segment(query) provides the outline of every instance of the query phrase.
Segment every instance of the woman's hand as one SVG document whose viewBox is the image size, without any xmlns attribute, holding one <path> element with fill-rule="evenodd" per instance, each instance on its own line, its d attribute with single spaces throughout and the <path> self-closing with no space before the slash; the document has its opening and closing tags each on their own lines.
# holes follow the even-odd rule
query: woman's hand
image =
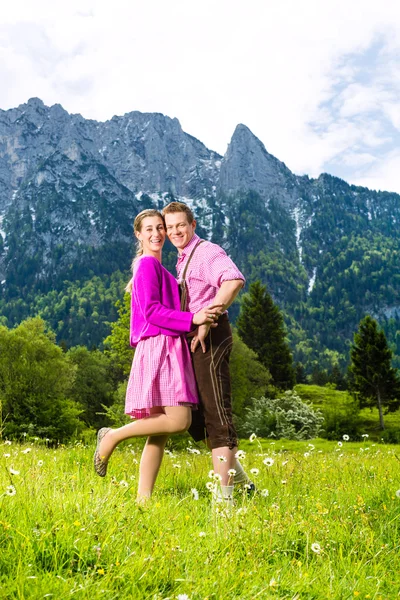
<svg viewBox="0 0 400 600">
<path fill-rule="evenodd" d="M 206 351 L 205 339 L 207 338 L 209 331 L 211 327 L 216 327 L 218 324 L 206 324 L 198 327 L 198 328 L 191 342 L 191 352 L 194 353 L 199 343 L 201 345 L 203 353 L 207 352 Z"/>
<path fill-rule="evenodd" d="M 193 319 L 193 324 L 196 325 L 210 324 L 214 323 L 223 312 L 223 305 L 219 304 L 216 304 L 205 307 L 198 312 L 194 314 Z"/>
</svg>

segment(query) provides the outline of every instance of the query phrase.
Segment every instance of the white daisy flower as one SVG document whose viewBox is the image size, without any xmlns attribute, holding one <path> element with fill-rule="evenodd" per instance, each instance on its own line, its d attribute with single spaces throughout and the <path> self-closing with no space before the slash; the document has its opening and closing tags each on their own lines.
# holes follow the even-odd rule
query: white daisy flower
<svg viewBox="0 0 400 600">
<path fill-rule="evenodd" d="M 341 447 L 343 446 L 343 443 L 340 441 L 338 441 L 337 444 L 340 448 Z"/>
<path fill-rule="evenodd" d="M 128 488 L 129 486 L 128 482 L 124 480 L 122 480 L 119 482 L 119 486 L 124 488 Z"/>
<path fill-rule="evenodd" d="M 11 475 L 16 475 L 17 477 L 20 473 L 20 471 L 15 470 L 12 468 L 10 468 L 9 471 Z"/>
<path fill-rule="evenodd" d="M 215 489 L 215 484 L 213 482 L 209 481 L 206 484 L 206 488 L 210 491 L 214 491 Z"/>
<path fill-rule="evenodd" d="M 249 440 L 251 443 L 255 441 L 257 437 L 258 436 L 254 433 L 252 433 L 249 438 Z"/>
<path fill-rule="evenodd" d="M 231 477 L 234 477 L 236 474 L 236 470 L 232 468 L 233 469 L 229 469 L 228 471 L 228 475 Z"/>
<path fill-rule="evenodd" d="M 43 466 L 44 463 L 43 460 L 39 460 L 38 462 L 38 466 L 40 467 Z"/>
<path fill-rule="evenodd" d="M 364 438 L 368 438 L 369 436 L 369 434 L 362 434 L 362 436 L 360 437 Z"/>
<path fill-rule="evenodd" d="M 211 480 L 214 476 L 214 470 L 210 470 L 208 474 L 208 476 Z"/>
<path fill-rule="evenodd" d="M 396 491 L 396 495 L 399 499 L 400 498 L 400 489 Z"/>
<path fill-rule="evenodd" d="M 311 549 L 314 553 L 319 554 L 320 554 L 322 550 L 320 544 L 316 542 L 311 545 Z"/>
<path fill-rule="evenodd" d="M 227 462 L 227 458 L 226 457 L 221 455 L 222 456 L 219 456 L 217 457 L 220 462 Z"/>
<path fill-rule="evenodd" d="M 202 531 L 200 532 L 199 533 L 199 537 L 205 537 L 206 535 L 207 534 L 203 531 Z"/>
<path fill-rule="evenodd" d="M 196 488 L 192 488 L 191 491 L 192 495 L 194 500 L 199 500 L 199 494 L 197 489 Z"/>
<path fill-rule="evenodd" d="M 23 455 L 24 454 L 27 454 L 31 452 L 31 448 L 27 447 L 29 448 L 27 448 L 24 450 L 22 450 Z"/>
<path fill-rule="evenodd" d="M 241 450 L 238 450 L 235 455 L 235 458 L 239 460 L 241 460 L 245 459 L 246 455 L 245 451 Z"/>
<path fill-rule="evenodd" d="M 176 464 L 173 464 L 173 468 L 178 469 L 182 468 L 180 467 L 182 466 L 178 463 L 174 463 Z"/>
<path fill-rule="evenodd" d="M 274 464 L 274 460 L 270 457 L 268 457 L 263 460 L 263 464 L 269 467 L 273 465 Z"/>
<path fill-rule="evenodd" d="M 310 455 L 310 453 L 309 452 L 305 452 L 304 455 L 304 457 L 308 458 Z"/>
<path fill-rule="evenodd" d="M 16 488 L 14 486 L 10 485 L 11 486 L 7 486 L 6 491 L 6 495 L 10 496 L 14 496 L 16 493 Z"/>
<path fill-rule="evenodd" d="M 261 495 L 261 496 L 266 497 L 270 494 L 269 493 L 268 489 L 264 489 L 260 491 Z"/>
<path fill-rule="evenodd" d="M 257 468 L 252 468 L 251 470 L 250 468 L 250 473 L 255 476 L 257 476 L 259 473 L 259 469 Z"/>
<path fill-rule="evenodd" d="M 345 441 L 349 441 L 350 439 L 349 435 L 345 434 L 343 436 L 343 440 Z"/>
<path fill-rule="evenodd" d="M 190 600 L 189 596 L 186 594 L 180 594 L 177 596 L 177 600 Z"/>
<path fill-rule="evenodd" d="M 222 476 L 218 473 L 214 473 L 213 478 L 216 481 L 220 481 L 222 480 Z"/>
<path fill-rule="evenodd" d="M 10 445 L 13 443 L 9 440 L 5 440 L 4 443 L 4 445 Z"/>
<path fill-rule="evenodd" d="M 247 507 L 240 507 L 236 510 L 236 514 L 246 514 L 247 512 Z"/>
<path fill-rule="evenodd" d="M 5 458 L 10 458 L 11 454 L 7 453 L 4 453 L 3 456 Z"/>
</svg>

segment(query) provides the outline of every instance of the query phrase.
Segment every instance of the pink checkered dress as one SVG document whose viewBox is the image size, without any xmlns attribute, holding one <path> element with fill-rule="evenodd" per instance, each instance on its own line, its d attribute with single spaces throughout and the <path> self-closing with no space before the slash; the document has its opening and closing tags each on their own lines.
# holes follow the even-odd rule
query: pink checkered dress
<svg viewBox="0 0 400 600">
<path fill-rule="evenodd" d="M 153 407 L 188 405 L 196 407 L 198 400 L 197 391 L 189 349 L 184 334 L 192 328 L 192 314 L 180 311 L 180 303 L 178 287 L 175 279 L 155 258 L 147 256 L 137 260 L 133 278 L 131 313 L 131 343 L 136 349 L 127 388 L 125 407 L 125 412 L 135 418 L 141 418 L 149 416 Z"/>
</svg>

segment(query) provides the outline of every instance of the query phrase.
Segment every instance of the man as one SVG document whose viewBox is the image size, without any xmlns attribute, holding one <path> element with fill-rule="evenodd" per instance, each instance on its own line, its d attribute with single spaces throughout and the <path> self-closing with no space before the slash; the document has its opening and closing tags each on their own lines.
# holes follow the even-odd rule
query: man
<svg viewBox="0 0 400 600">
<path fill-rule="evenodd" d="M 179 202 L 172 202 L 163 209 L 168 237 L 178 251 L 177 272 L 179 282 L 184 275 L 187 295 L 185 310 L 196 312 L 205 306 L 212 304 L 222 306 L 216 328 L 209 325 L 199 327 L 191 342 L 194 369 L 200 397 L 200 410 L 193 412 L 192 423 L 189 432 L 195 441 L 205 440 L 212 452 L 214 471 L 221 476 L 221 500 L 225 500 L 228 505 L 232 503 L 233 483 L 232 470 L 236 471 L 235 483 L 248 484 L 250 489 L 254 488 L 235 456 L 238 442 L 232 419 L 231 387 L 229 367 L 229 359 L 232 346 L 232 334 L 226 310 L 232 303 L 243 286 L 245 279 L 234 263 L 218 245 L 200 239 L 195 233 L 196 223 L 192 212 L 188 206 Z"/>
</svg>

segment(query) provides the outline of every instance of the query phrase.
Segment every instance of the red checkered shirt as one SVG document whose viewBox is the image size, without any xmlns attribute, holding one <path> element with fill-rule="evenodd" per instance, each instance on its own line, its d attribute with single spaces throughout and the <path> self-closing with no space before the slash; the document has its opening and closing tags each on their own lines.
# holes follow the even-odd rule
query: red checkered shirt
<svg viewBox="0 0 400 600">
<path fill-rule="evenodd" d="M 221 247 L 208 241 L 203 241 L 196 249 L 188 267 L 186 274 L 187 296 L 187 310 L 192 313 L 196 313 L 204 307 L 212 303 L 222 283 L 228 281 L 240 279 L 244 285 L 245 279 L 243 275 Z M 180 281 L 187 260 L 193 248 L 201 239 L 195 234 L 179 256 L 176 267 L 178 276 L 178 281 Z"/>
</svg>

